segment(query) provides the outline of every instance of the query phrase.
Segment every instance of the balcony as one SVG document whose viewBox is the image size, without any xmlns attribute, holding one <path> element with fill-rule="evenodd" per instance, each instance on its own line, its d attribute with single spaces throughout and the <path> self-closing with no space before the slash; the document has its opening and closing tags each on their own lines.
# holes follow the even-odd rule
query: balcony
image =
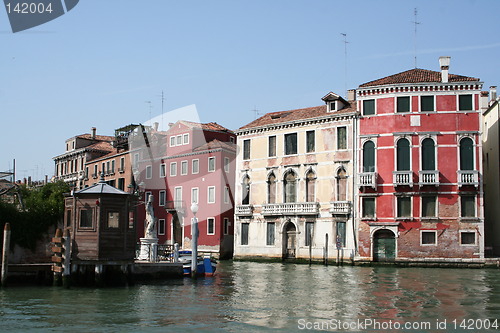
<svg viewBox="0 0 500 333">
<path fill-rule="evenodd" d="M 253 214 L 253 205 L 236 205 L 235 210 L 235 215 L 238 216 L 252 216 Z"/>
<path fill-rule="evenodd" d="M 316 202 L 307 202 L 305 203 L 289 203 L 271 204 L 267 204 L 263 205 L 262 211 L 262 215 L 317 215 L 319 212 L 319 204 Z"/>
<path fill-rule="evenodd" d="M 351 214 L 351 207 L 352 205 L 350 201 L 334 201 L 336 202 L 331 202 L 330 213 L 336 215 L 347 215 Z"/>
<path fill-rule="evenodd" d="M 413 186 L 413 172 L 411 171 L 393 171 L 393 183 L 394 187 L 401 186 Z"/>
<path fill-rule="evenodd" d="M 438 186 L 439 184 L 439 171 L 437 170 L 422 170 L 420 171 L 419 172 L 419 185 L 422 186 L 429 185 Z"/>
<path fill-rule="evenodd" d="M 458 185 L 459 187 L 471 185 L 477 187 L 479 186 L 479 171 L 475 170 L 459 170 L 457 171 L 458 177 Z"/>
<path fill-rule="evenodd" d="M 183 214 L 185 210 L 184 203 L 182 200 L 176 200 L 172 201 L 166 201 L 165 206 L 165 210 L 169 213 L 173 213 L 177 212 L 177 214 Z"/>
<path fill-rule="evenodd" d="M 377 178 L 377 173 L 375 172 L 364 172 L 359 174 L 358 186 L 361 187 L 371 187 L 376 190 L 377 182 L 376 184 Z"/>
</svg>

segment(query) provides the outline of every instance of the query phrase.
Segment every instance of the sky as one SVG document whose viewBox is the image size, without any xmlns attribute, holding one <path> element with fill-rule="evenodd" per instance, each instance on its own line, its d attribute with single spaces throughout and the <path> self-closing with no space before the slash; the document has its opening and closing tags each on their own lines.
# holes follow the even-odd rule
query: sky
<svg viewBox="0 0 500 333">
<path fill-rule="evenodd" d="M 81 0 L 75 8 L 55 20 L 22 32 L 12 33 L 6 11 L 0 8 L 0 171 L 10 170 L 15 159 L 18 179 L 30 176 L 35 180 L 54 173 L 53 157 L 65 152 L 65 140 L 79 134 L 90 133 L 91 127 L 97 127 L 97 134 L 113 135 L 115 129 L 131 123 L 143 123 L 156 116 L 190 105 L 195 105 L 201 122 L 216 122 L 234 131 L 265 113 L 321 105 L 321 97 L 332 91 L 344 96 L 346 89 L 356 88 L 360 84 L 410 69 L 415 67 L 439 71 L 438 56 L 451 56 L 450 73 L 481 78 L 484 90 L 500 83 L 500 44 L 498 16 L 500 0 L 409 1 L 250 0 L 182 0 Z"/>
</svg>

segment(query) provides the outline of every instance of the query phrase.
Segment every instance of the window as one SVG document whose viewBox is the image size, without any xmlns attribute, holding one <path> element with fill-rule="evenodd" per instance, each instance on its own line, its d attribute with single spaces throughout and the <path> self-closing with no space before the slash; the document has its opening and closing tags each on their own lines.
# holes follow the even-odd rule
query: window
<svg viewBox="0 0 500 333">
<path fill-rule="evenodd" d="M 158 222 L 158 235 L 165 235 L 165 219 L 159 219 Z"/>
<path fill-rule="evenodd" d="M 199 172 L 199 161 L 198 159 L 194 159 L 193 161 L 192 159 L 192 174 L 198 174 Z"/>
<path fill-rule="evenodd" d="M 290 155 L 297 154 L 297 133 L 292 133 L 288 134 L 285 134 L 284 139 L 285 137 L 285 155 Z"/>
<path fill-rule="evenodd" d="M 276 178 L 274 174 L 275 173 L 271 173 L 268 178 L 267 182 L 268 190 L 268 203 L 271 204 L 276 202 L 276 186 L 277 188 Z"/>
<path fill-rule="evenodd" d="M 210 172 L 214 172 L 215 170 L 215 157 L 209 157 L 208 162 L 208 171 Z"/>
<path fill-rule="evenodd" d="M 373 197 L 363 197 L 362 200 L 362 217 L 365 218 L 374 218 L 375 216 L 375 198 Z"/>
<path fill-rule="evenodd" d="M 249 223 L 241 223 L 241 245 L 248 245 L 249 241 Z"/>
<path fill-rule="evenodd" d="M 475 245 L 476 243 L 476 233 L 474 232 L 461 232 L 460 235 L 460 244 L 463 245 Z"/>
<path fill-rule="evenodd" d="M 189 134 L 184 134 L 183 137 L 183 144 L 189 144 Z"/>
<path fill-rule="evenodd" d="M 224 170 L 225 172 L 229 172 L 230 163 L 230 159 L 227 157 L 225 157 L 224 160 Z"/>
<path fill-rule="evenodd" d="M 420 109 L 422 112 L 426 112 L 435 111 L 434 104 L 434 96 L 421 96 L 420 99 Z"/>
<path fill-rule="evenodd" d="M 275 243 L 275 223 L 273 222 L 268 222 L 267 224 L 266 241 L 266 245 L 274 245 Z"/>
<path fill-rule="evenodd" d="M 125 178 L 118 178 L 118 189 L 119 189 L 123 191 L 125 190 Z"/>
<path fill-rule="evenodd" d="M 363 103 L 363 115 L 374 115 L 375 113 L 375 100 L 373 99 L 369 99 L 371 100 L 364 100 Z"/>
<path fill-rule="evenodd" d="M 110 174 L 111 170 L 110 165 L 110 161 L 107 161 L 106 164 L 106 174 Z"/>
<path fill-rule="evenodd" d="M 149 165 L 147 166 L 146 167 L 146 179 L 151 179 L 152 177 L 152 167 L 153 166 Z"/>
<path fill-rule="evenodd" d="M 346 127 L 338 127 L 337 130 L 337 149 L 339 150 L 343 150 L 347 149 L 347 134 Z"/>
<path fill-rule="evenodd" d="M 134 155 L 133 166 L 134 168 L 138 168 L 139 160 L 139 153 L 135 153 Z"/>
<path fill-rule="evenodd" d="M 176 176 L 177 174 L 177 162 L 171 162 L 170 165 L 170 176 Z"/>
<path fill-rule="evenodd" d="M 89 169 L 87 166 L 85 169 L 85 178 L 88 179 L 89 173 Z M 56 173 L 57 175 L 57 170 Z"/>
<path fill-rule="evenodd" d="M 176 138 L 175 136 L 171 136 L 170 139 L 170 147 L 174 147 L 176 144 Z"/>
<path fill-rule="evenodd" d="M 346 246 L 346 222 L 337 222 L 336 225 L 336 234 L 337 236 L 336 241 L 338 245 L 343 248 L 344 247 Z"/>
<path fill-rule="evenodd" d="M 268 155 L 269 157 L 273 157 L 276 156 L 276 136 L 269 136 L 268 141 Z"/>
<path fill-rule="evenodd" d="M 408 139 L 402 138 L 397 141 L 397 171 L 409 171 L 410 169 L 410 143 Z"/>
<path fill-rule="evenodd" d="M 309 246 L 312 245 L 313 232 L 314 228 L 314 222 L 306 222 L 305 225 L 305 246 Z"/>
<path fill-rule="evenodd" d="M 463 195 L 459 198 L 461 198 L 461 217 L 474 217 L 476 216 L 475 209 L 475 199 L 476 199 L 474 195 Z"/>
<path fill-rule="evenodd" d="M 437 244 L 436 231 L 421 231 L 421 245 L 435 245 Z"/>
<path fill-rule="evenodd" d="M 159 177 L 161 178 L 165 178 L 166 176 L 166 166 L 163 162 L 163 164 L 160 164 L 159 169 Z"/>
<path fill-rule="evenodd" d="M 79 223 L 80 228 L 92 228 L 93 226 L 93 218 L 92 209 L 82 209 L 80 212 L 80 225 Z"/>
<path fill-rule="evenodd" d="M 422 202 L 422 207 L 421 216 L 424 217 L 435 217 L 437 216 L 436 212 L 436 208 L 437 196 L 435 195 L 425 195 L 427 196 L 422 196 L 421 200 Z"/>
<path fill-rule="evenodd" d="M 126 171 L 125 170 L 125 159 L 126 158 L 122 157 L 120 159 L 120 167 L 119 171 L 122 172 Z"/>
<path fill-rule="evenodd" d="M 119 212 L 114 211 L 112 212 L 108 212 L 107 217 L 107 228 L 119 228 Z"/>
<path fill-rule="evenodd" d="M 182 135 L 178 135 L 177 137 L 176 135 L 176 145 L 182 145 Z"/>
<path fill-rule="evenodd" d="M 199 196 L 199 189 L 197 188 L 192 188 L 191 191 L 191 203 L 195 203 L 198 204 Z"/>
<path fill-rule="evenodd" d="M 306 134 L 306 151 L 307 153 L 314 152 L 315 150 L 315 131 L 313 130 L 311 131 L 307 131 Z"/>
<path fill-rule="evenodd" d="M 145 192 L 145 201 L 146 203 L 149 201 L 149 197 L 153 194 L 150 192 Z"/>
<path fill-rule="evenodd" d="M 375 145 L 372 141 L 368 141 L 363 144 L 363 172 L 374 172 L 375 170 Z"/>
<path fill-rule="evenodd" d="M 337 200 L 340 201 L 346 201 L 347 199 L 347 178 L 345 169 L 342 166 L 337 172 L 337 178 L 336 176 L 337 184 Z"/>
<path fill-rule="evenodd" d="M 162 190 L 160 191 L 159 192 L 159 206 L 165 206 L 166 202 L 166 191 Z"/>
<path fill-rule="evenodd" d="M 314 202 L 315 200 L 315 185 L 316 177 L 313 171 L 309 171 L 306 176 L 306 202 Z"/>
<path fill-rule="evenodd" d="M 404 96 L 406 97 L 397 97 L 397 112 L 409 112 L 410 110 L 410 97 L 408 96 Z"/>
<path fill-rule="evenodd" d="M 473 170 L 474 168 L 474 159 L 473 144 L 473 140 L 467 137 L 460 140 L 460 170 Z"/>
<path fill-rule="evenodd" d="M 104 176 L 105 172 L 105 162 L 102 162 L 101 168 L 101 172 Z M 70 168 L 70 173 L 71 171 L 71 166 Z"/>
<path fill-rule="evenodd" d="M 207 235 L 214 235 L 215 233 L 215 219 L 213 218 L 207 218 Z"/>
<path fill-rule="evenodd" d="M 243 160 L 249 160 L 250 158 L 250 139 L 247 139 L 243 141 Z"/>
<path fill-rule="evenodd" d="M 208 203 L 215 203 L 215 187 L 213 186 L 209 186 L 208 189 Z"/>
<path fill-rule="evenodd" d="M 71 226 L 71 220 L 72 212 L 71 210 L 67 210 L 66 212 L 66 216 L 65 225 L 67 227 Z"/>
<path fill-rule="evenodd" d="M 114 174 L 115 172 L 115 160 L 112 160 L 111 163 L 111 173 Z"/>
<path fill-rule="evenodd" d="M 296 202 L 296 176 L 294 172 L 290 171 L 285 174 L 284 181 L 284 202 L 287 203 L 292 203 Z"/>
<path fill-rule="evenodd" d="M 181 164 L 181 175 L 187 175 L 188 171 L 188 161 L 182 161 Z"/>
<path fill-rule="evenodd" d="M 472 95 L 459 95 L 459 110 L 462 111 L 469 111 L 473 110 Z"/>
<path fill-rule="evenodd" d="M 234 143 L 235 139 L 234 141 L 234 137 L 230 137 L 230 143 Z"/>
<path fill-rule="evenodd" d="M 230 234 L 229 233 L 229 224 L 230 226 L 229 218 L 224 218 L 223 221 L 223 231 L 224 235 Z"/>
<path fill-rule="evenodd" d="M 242 205 L 247 205 L 249 204 L 250 190 L 250 179 L 248 175 L 247 174 L 243 180 L 242 187 Z"/>
<path fill-rule="evenodd" d="M 229 203 L 230 200 L 229 195 L 229 187 L 225 186 L 224 189 L 224 203 L 227 203 L 225 204 Z"/>
<path fill-rule="evenodd" d="M 434 142 L 431 138 L 427 138 L 422 141 L 422 170 L 434 170 L 436 169 L 435 162 L 435 146 Z"/>
<path fill-rule="evenodd" d="M 411 197 L 397 197 L 397 217 L 401 218 L 402 217 L 410 217 L 411 215 Z"/>
</svg>

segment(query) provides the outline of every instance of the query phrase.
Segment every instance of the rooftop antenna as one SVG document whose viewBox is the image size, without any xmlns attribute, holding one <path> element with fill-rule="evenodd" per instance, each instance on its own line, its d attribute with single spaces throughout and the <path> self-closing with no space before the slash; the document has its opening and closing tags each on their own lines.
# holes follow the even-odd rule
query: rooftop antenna
<svg viewBox="0 0 500 333">
<path fill-rule="evenodd" d="M 151 122 L 152 112 L 152 102 L 150 101 L 146 101 L 144 102 L 149 104 L 149 119 Z"/>
<path fill-rule="evenodd" d="M 341 34 L 344 38 L 344 52 L 345 58 L 344 79 L 344 91 L 347 95 L 347 44 L 349 43 L 347 40 L 347 34 L 345 33 L 341 33 Z"/>
<path fill-rule="evenodd" d="M 163 122 L 164 106 L 164 92 L 162 89 L 161 96 L 161 122 L 163 128 Z"/>
<path fill-rule="evenodd" d="M 416 69 L 417 67 L 417 25 L 421 23 L 417 21 L 417 15 L 418 13 L 417 8 L 414 8 L 414 21 L 411 23 L 414 23 L 414 65 Z"/>
<path fill-rule="evenodd" d="M 257 109 L 255 105 L 254 104 L 254 109 L 250 111 L 254 112 L 255 119 L 257 119 L 258 115 L 262 115 L 262 114 L 258 112 L 261 111 Z"/>
</svg>

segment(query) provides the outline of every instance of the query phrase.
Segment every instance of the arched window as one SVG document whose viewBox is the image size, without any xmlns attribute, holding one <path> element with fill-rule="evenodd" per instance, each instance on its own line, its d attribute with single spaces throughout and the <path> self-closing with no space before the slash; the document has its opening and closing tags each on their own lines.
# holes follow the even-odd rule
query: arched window
<svg viewBox="0 0 500 333">
<path fill-rule="evenodd" d="M 473 140 L 467 137 L 460 140 L 460 170 L 472 170 L 474 169 L 474 165 Z"/>
<path fill-rule="evenodd" d="M 375 170 L 375 145 L 372 141 L 368 141 L 363 144 L 363 172 L 374 172 Z"/>
<path fill-rule="evenodd" d="M 422 141 L 422 170 L 434 170 L 436 169 L 435 160 L 435 145 L 434 140 L 430 138 L 427 138 Z"/>
<path fill-rule="evenodd" d="M 397 171 L 409 171 L 410 169 L 410 143 L 408 139 L 403 138 L 398 140 L 397 145 Z"/>
<path fill-rule="evenodd" d="M 311 169 L 306 175 L 306 202 L 314 202 L 315 200 L 315 187 L 316 177 L 313 171 Z"/>
<path fill-rule="evenodd" d="M 292 171 L 290 171 L 285 174 L 284 179 L 284 202 L 287 203 L 291 203 L 296 202 L 296 184 L 297 182 L 295 173 Z"/>
<path fill-rule="evenodd" d="M 250 197 L 250 178 L 247 174 L 243 180 L 242 187 L 242 205 L 248 205 L 250 201 L 249 199 Z"/>
<path fill-rule="evenodd" d="M 268 185 L 268 203 L 275 203 L 276 201 L 276 185 L 277 187 L 276 178 L 273 172 L 269 176 L 267 181 Z"/>
<path fill-rule="evenodd" d="M 346 201 L 347 199 L 347 177 L 345 169 L 343 167 L 338 170 L 337 175 L 337 200 L 340 201 Z"/>
</svg>

